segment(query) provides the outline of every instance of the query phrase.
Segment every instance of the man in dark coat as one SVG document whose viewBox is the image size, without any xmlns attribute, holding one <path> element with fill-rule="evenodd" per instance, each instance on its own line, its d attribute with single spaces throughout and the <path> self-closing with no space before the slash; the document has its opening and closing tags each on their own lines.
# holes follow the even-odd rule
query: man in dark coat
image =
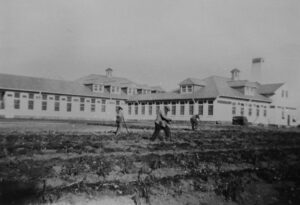
<svg viewBox="0 0 300 205">
<path fill-rule="evenodd" d="M 158 112 L 157 115 L 155 122 L 155 130 L 150 140 L 153 141 L 158 137 L 161 130 L 164 130 L 165 134 L 167 139 L 171 140 L 171 133 L 170 129 L 169 124 L 172 120 L 166 116 L 170 109 L 168 108 L 170 107 L 165 106 L 164 108 L 164 112 L 163 113 L 160 109 Z M 161 141 L 163 141 L 163 138 L 161 138 Z"/>
<path fill-rule="evenodd" d="M 190 118 L 191 126 L 193 131 L 197 129 L 199 121 L 200 121 L 200 119 L 199 115 L 194 115 Z"/>
</svg>

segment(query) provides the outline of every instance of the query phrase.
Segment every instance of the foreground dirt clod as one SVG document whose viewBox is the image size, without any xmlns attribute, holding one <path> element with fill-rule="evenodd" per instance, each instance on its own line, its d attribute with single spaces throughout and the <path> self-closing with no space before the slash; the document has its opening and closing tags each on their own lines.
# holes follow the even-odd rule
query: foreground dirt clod
<svg viewBox="0 0 300 205">
<path fill-rule="evenodd" d="M 90 134 L 76 133 L 50 132 L 28 133 L 9 132 L 0 134 L 0 204 L 41 204 L 45 203 L 68 204 L 195 204 L 254 204 L 300 204 L 300 139 L 299 132 L 261 130 L 249 130 L 226 129 L 217 131 L 179 132 L 173 133 L 173 138 L 171 142 L 149 142 L 149 133 L 133 133 L 113 138 L 111 134 L 97 133 Z"/>
</svg>

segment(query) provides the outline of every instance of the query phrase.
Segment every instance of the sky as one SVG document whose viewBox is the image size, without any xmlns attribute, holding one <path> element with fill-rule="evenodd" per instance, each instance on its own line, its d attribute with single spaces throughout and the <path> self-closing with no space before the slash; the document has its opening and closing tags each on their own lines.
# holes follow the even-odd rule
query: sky
<svg viewBox="0 0 300 205">
<path fill-rule="evenodd" d="M 249 78 L 252 58 L 263 57 L 265 61 L 262 68 L 264 82 L 287 82 L 290 87 L 296 103 L 300 106 L 300 7 L 300 0 L 150 0 L 0 0 L 0 72 L 13 74 L 71 80 L 90 74 L 104 74 L 104 70 L 109 67 L 114 69 L 113 75 L 125 77 L 137 82 L 153 85 L 160 85 L 167 90 L 175 89 L 179 82 L 188 77 L 204 78 L 211 75 L 230 76 L 230 69 L 237 68 L 241 70 L 241 78 Z"/>
</svg>

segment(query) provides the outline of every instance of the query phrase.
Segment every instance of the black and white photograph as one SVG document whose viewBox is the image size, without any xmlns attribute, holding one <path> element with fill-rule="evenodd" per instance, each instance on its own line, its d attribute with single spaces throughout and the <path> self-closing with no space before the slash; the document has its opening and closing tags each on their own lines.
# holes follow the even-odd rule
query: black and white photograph
<svg viewBox="0 0 300 205">
<path fill-rule="evenodd" d="M 0 204 L 9 205 L 300 205 L 300 0 L 0 0 Z"/>
</svg>

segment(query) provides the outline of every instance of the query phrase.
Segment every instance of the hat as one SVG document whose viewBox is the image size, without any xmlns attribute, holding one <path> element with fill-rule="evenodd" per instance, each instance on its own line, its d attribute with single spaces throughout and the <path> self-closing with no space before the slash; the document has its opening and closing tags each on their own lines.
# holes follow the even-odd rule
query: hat
<svg viewBox="0 0 300 205">
<path fill-rule="evenodd" d="M 164 110 L 170 111 L 170 108 L 167 106 L 163 107 L 166 109 Z"/>
</svg>

